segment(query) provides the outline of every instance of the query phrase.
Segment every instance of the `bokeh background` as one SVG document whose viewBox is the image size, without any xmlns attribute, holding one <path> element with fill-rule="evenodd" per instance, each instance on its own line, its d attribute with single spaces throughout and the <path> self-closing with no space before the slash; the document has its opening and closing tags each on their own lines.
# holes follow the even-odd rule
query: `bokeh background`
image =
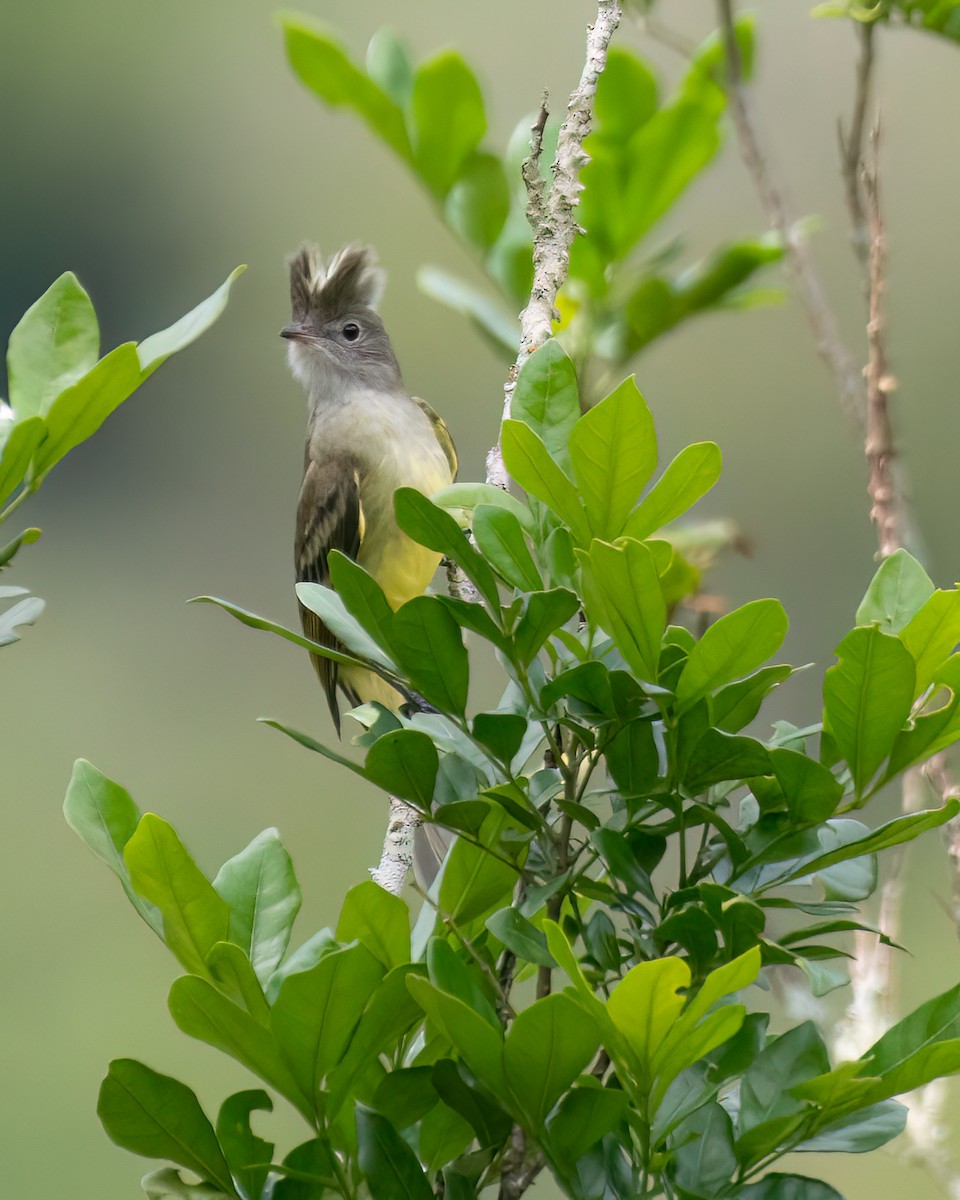
<svg viewBox="0 0 960 1200">
<path fill-rule="evenodd" d="M 0 8 L 0 336 L 63 269 L 74 268 L 95 299 L 106 348 L 164 327 L 214 288 L 239 261 L 249 265 L 220 324 L 159 374 L 56 472 L 23 514 L 45 534 L 3 581 L 27 584 L 49 604 L 38 625 L 2 655 L 0 901 L 0 1145 L 3 1195 L 28 1200 L 120 1200 L 136 1196 L 144 1164 L 107 1143 L 94 1114 L 97 1087 L 111 1056 L 135 1056 L 192 1084 L 210 1109 L 249 1077 L 175 1029 L 163 1001 L 177 968 L 61 819 L 60 803 L 74 758 L 84 755 L 128 787 L 141 806 L 172 821 L 209 874 L 264 826 L 277 825 L 293 854 L 304 892 L 300 937 L 334 921 L 339 897 L 376 859 L 383 826 L 383 800 L 331 765 L 254 722 L 266 713 L 330 738 L 330 723 L 307 661 L 293 648 L 184 600 L 210 592 L 292 624 L 291 538 L 302 451 L 304 400 L 286 371 L 278 332 L 288 309 L 283 256 L 307 236 L 331 248 L 350 238 L 373 241 L 392 276 L 384 308 L 410 386 L 444 412 L 461 448 L 462 478 L 479 478 L 499 412 L 503 368 L 463 322 L 416 292 L 413 272 L 422 263 L 473 269 L 403 169 L 349 116 L 332 116 L 298 85 L 286 67 L 272 3 L 256 0 L 178 0 L 132 5 L 124 0 L 33 0 Z M 778 693 L 775 714 L 804 724 L 818 718 L 817 687 L 831 648 L 847 628 L 873 567 L 861 447 L 840 410 L 796 303 L 705 319 L 658 344 L 636 364 L 667 458 L 687 441 L 714 438 L 724 450 L 726 474 L 702 512 L 733 517 L 754 545 L 753 557 L 723 564 L 713 579 L 733 603 L 776 594 L 792 616 L 789 659 L 816 664 Z M 960 436 L 957 308 L 960 48 L 916 32 L 881 37 L 884 198 L 891 239 L 889 306 L 892 365 L 901 383 L 896 414 L 927 566 L 943 587 L 960 576 L 955 467 Z M 854 35 L 841 23 L 810 20 L 807 0 L 775 0 L 757 5 L 762 32 L 755 108 L 794 213 L 820 216 L 815 252 L 852 344 L 863 349 L 861 302 L 836 168 L 836 121 L 851 105 Z M 487 85 L 492 139 L 501 145 L 547 86 L 558 108 L 579 73 L 588 0 L 487 0 L 480 6 L 437 0 L 304 0 L 304 10 L 331 23 L 357 53 L 378 26 L 390 21 L 421 57 L 448 43 L 465 51 Z M 945 907 L 952 884 L 941 846 L 934 836 L 911 853 L 899 983 L 909 1006 L 958 980 L 960 949 Z M 760 231 L 763 217 L 731 142 L 656 237 L 685 236 L 691 258 L 723 238 Z M 884 1153 L 798 1165 L 824 1174 L 853 1200 L 880 1195 L 940 1196 L 925 1170 Z M 714 7 L 705 0 L 669 0 L 661 16 L 692 38 L 710 32 Z M 669 82 L 682 64 L 626 24 L 621 38 L 647 52 Z M 307 1135 L 281 1115 L 260 1123 L 282 1142 Z"/>
</svg>

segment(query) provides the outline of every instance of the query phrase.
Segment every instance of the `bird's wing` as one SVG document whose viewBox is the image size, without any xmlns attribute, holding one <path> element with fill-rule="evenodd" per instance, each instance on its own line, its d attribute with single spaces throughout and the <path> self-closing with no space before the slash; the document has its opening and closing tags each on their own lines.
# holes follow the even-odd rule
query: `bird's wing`
<svg viewBox="0 0 960 1200">
<path fill-rule="evenodd" d="M 451 481 L 455 480 L 458 470 L 458 458 L 454 441 L 444 421 L 428 403 L 418 396 L 410 397 L 427 417 L 433 427 L 436 438 L 442 449 L 450 467 Z"/>
<path fill-rule="evenodd" d="M 295 549 L 296 581 L 330 585 L 328 554 L 333 548 L 356 560 L 364 535 L 364 518 L 360 497 L 359 474 L 354 465 L 344 461 L 330 460 L 320 463 L 311 459 L 307 465 L 299 497 Z M 337 698 L 338 676 L 338 664 L 314 654 L 313 661 L 325 693 L 338 734 L 340 730 L 340 716 Z M 306 636 L 319 644 L 339 649 L 339 643 L 313 612 L 300 605 L 301 622 Z"/>
</svg>

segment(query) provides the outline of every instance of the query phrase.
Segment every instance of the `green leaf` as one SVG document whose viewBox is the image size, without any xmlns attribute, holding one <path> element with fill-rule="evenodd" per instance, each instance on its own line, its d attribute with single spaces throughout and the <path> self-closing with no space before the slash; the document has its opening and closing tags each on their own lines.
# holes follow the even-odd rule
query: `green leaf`
<svg viewBox="0 0 960 1200">
<path fill-rule="evenodd" d="M 481 504 L 473 511 L 473 532 L 479 549 L 493 568 L 509 585 L 521 591 L 535 591 L 543 588 L 543 581 L 530 553 L 522 526 L 514 513 L 504 507 Z"/>
<path fill-rule="evenodd" d="M 395 614 L 394 629 L 398 658 L 417 691 L 442 712 L 464 715 L 469 683 L 469 661 L 458 623 L 450 612 L 434 596 L 417 596 L 404 604 Z"/>
<path fill-rule="evenodd" d="M 726 86 L 726 52 L 722 32 L 718 30 L 706 37 L 697 48 L 691 58 L 691 64 L 699 70 L 707 80 L 720 86 Z M 740 56 L 740 68 L 743 80 L 748 81 L 753 80 L 756 36 L 756 16 L 750 12 L 738 16 L 734 23 L 734 33 Z"/>
<path fill-rule="evenodd" d="M 214 1131 L 191 1089 L 175 1079 L 158 1073 L 133 1059 L 117 1059 L 112 1062 L 100 1089 L 97 1112 L 108 1136 L 120 1146 L 144 1157 L 167 1159 L 181 1165 L 214 1184 L 229 1196 L 237 1196 L 230 1173 Z"/>
<path fill-rule="evenodd" d="M 158 936 L 163 936 L 163 919 L 159 909 L 134 891 L 123 853 L 125 847 L 136 830 L 141 817 L 140 811 L 126 790 L 105 776 L 86 760 L 78 759 L 75 763 L 63 806 L 66 822 L 88 847 L 120 880 L 128 899 L 143 919 Z"/>
<path fill-rule="evenodd" d="M 519 871 L 501 858 L 491 854 L 485 847 L 497 847 L 499 835 L 509 824 L 506 810 L 496 809 L 486 818 L 478 836 L 482 845 L 478 846 L 464 839 L 458 839 L 448 854 L 441 879 L 438 903 L 439 911 L 461 925 L 509 902 Z"/>
<path fill-rule="evenodd" d="M 787 617 L 779 600 L 761 599 L 749 603 L 722 617 L 709 628 L 691 650 L 677 686 L 677 699 L 685 710 L 698 700 L 738 677 L 748 675 L 779 649 L 786 634 L 788 623 Z"/>
<path fill-rule="evenodd" d="M 712 1100 L 698 1109 L 677 1126 L 674 1136 L 676 1147 L 674 1158 L 676 1184 L 692 1196 L 710 1198 L 716 1196 L 737 1170 L 737 1161 L 733 1143 L 733 1126 L 729 1115 L 719 1103 Z"/>
<path fill-rule="evenodd" d="M 226 1194 L 213 1185 L 204 1183 L 194 1184 L 184 1182 L 178 1169 L 172 1168 L 163 1168 L 149 1172 L 141 1178 L 140 1185 L 148 1200 L 225 1200 Z"/>
<path fill-rule="evenodd" d="M 408 801 L 424 811 L 429 812 L 438 771 L 439 759 L 435 745 L 428 735 L 418 730 L 406 728 L 389 732 L 383 735 L 370 747 L 364 767 L 367 778 L 391 794 Z"/>
<path fill-rule="evenodd" d="M 713 487 L 720 475 L 722 462 L 719 448 L 713 442 L 702 442 L 688 446 L 673 459 L 651 490 L 627 519 L 623 529 L 624 535 L 642 540 L 685 513 L 708 491 Z"/>
<path fill-rule="evenodd" d="M 230 909 L 195 864 L 172 827 L 154 814 L 147 813 L 141 819 L 122 850 L 132 889 L 158 908 L 162 917 L 164 942 L 188 971 L 201 976 L 207 976 L 206 956 L 215 944 L 229 939 Z"/>
<path fill-rule="evenodd" d="M 900 639 L 915 661 L 917 675 L 915 689 L 917 695 L 922 694 L 932 683 L 938 670 L 960 641 L 960 591 L 955 589 L 947 591 L 938 589 L 928 599 L 920 609 L 900 632 Z"/>
<path fill-rule="evenodd" d="M 625 1117 L 628 1106 L 628 1098 L 625 1092 L 607 1087 L 578 1087 L 569 1091 L 561 1099 L 548 1125 L 548 1138 L 552 1153 L 566 1163 L 573 1164 L 608 1133 L 612 1132 Z"/>
<path fill-rule="evenodd" d="M 524 363 L 519 374 L 511 403 L 511 417 L 529 426 L 543 443 L 554 462 L 564 470 L 570 462 L 568 447 L 572 433 L 581 418 L 579 391 L 575 366 L 556 339 L 550 338 L 535 350 Z"/>
<path fill-rule="evenodd" d="M 269 727 L 276 729 L 304 747 L 318 753 L 367 780 L 368 776 L 364 768 L 344 755 L 321 743 L 307 734 L 296 730 L 270 718 L 258 718 L 259 722 Z"/>
<path fill-rule="evenodd" d="M 137 389 L 141 381 L 140 361 L 134 343 L 125 343 L 107 355 L 81 378 L 54 398 L 45 415 L 48 435 L 39 445 L 34 455 L 31 471 L 34 487 L 41 481 L 50 469 L 70 451 L 97 431 L 108 416 Z"/>
<path fill-rule="evenodd" d="M 921 565 L 903 548 L 895 551 L 882 561 L 857 611 L 856 618 L 857 626 L 868 626 L 876 622 L 883 633 L 897 634 L 906 626 L 934 593 L 934 585 Z"/>
<path fill-rule="evenodd" d="M 897 735 L 909 716 L 915 689 L 915 665 L 909 653 L 898 639 L 873 626 L 851 630 L 837 648 L 838 663 L 826 672 L 823 688 L 824 702 L 824 728 L 833 738 L 840 755 L 846 760 L 854 781 L 856 796 L 860 799 L 880 765 L 890 753 Z"/>
<path fill-rule="evenodd" d="M 804 754 L 785 748 L 778 748 L 770 751 L 770 760 L 774 773 L 786 799 L 788 812 L 797 824 L 816 824 L 832 815 L 841 802 L 843 791 L 841 784 L 826 767 Z"/>
<path fill-rule="evenodd" d="M 577 552 L 583 575 L 584 600 L 588 616 L 609 634 L 632 670 L 641 680 L 653 682 L 657 679 L 661 640 L 666 626 L 666 605 L 653 556 L 645 544 L 632 539 L 623 539 L 613 544 L 593 539 L 588 553 Z"/>
<path fill-rule="evenodd" d="M 337 1189 L 336 1169 L 329 1140 L 325 1138 L 314 1138 L 292 1149 L 279 1168 L 274 1163 L 274 1168 L 281 1177 L 274 1182 L 269 1200 L 320 1200 L 328 1191 Z"/>
<path fill-rule="evenodd" d="M 377 643 L 367 632 L 362 623 L 348 611 L 343 598 L 331 588 L 318 583 L 302 582 L 296 584 L 295 590 L 298 598 L 303 606 L 316 614 L 330 631 L 353 655 L 391 671 L 396 669 L 393 659 Z"/>
<path fill-rule="evenodd" d="M 942 808 L 917 812 L 896 818 L 878 827 L 866 836 L 850 841 L 836 849 L 810 859 L 802 859 L 799 865 L 777 881 L 781 883 L 809 874 L 817 873 L 834 864 L 871 855 L 909 841 L 930 829 L 940 827 L 960 812 L 960 799 L 953 797 L 946 801 Z"/>
<path fill-rule="evenodd" d="M 741 1086 L 741 1105 L 739 1119 L 740 1134 L 778 1118 L 791 1116 L 803 1110 L 803 1104 L 789 1091 L 796 1085 L 829 1070 L 829 1058 L 823 1040 L 813 1024 L 808 1021 L 769 1041 L 744 1074 Z"/>
<path fill-rule="evenodd" d="M 516 358 L 519 347 L 519 324 L 499 300 L 482 290 L 439 267 L 427 265 L 418 269 L 416 276 L 417 287 L 425 294 L 439 303 L 468 318 L 506 362 L 512 363 Z M 465 483 L 451 485 L 455 488 L 469 488 L 491 486 Z"/>
<path fill-rule="evenodd" d="M 720 246 L 699 262 L 674 275 L 648 275 L 627 300 L 622 310 L 624 319 L 623 348 L 628 355 L 635 354 L 688 318 L 716 309 L 748 307 L 761 303 L 775 303 L 783 297 L 774 290 L 750 289 L 745 286 L 748 280 L 766 265 L 783 258 L 783 246 L 778 236 L 769 234 L 764 237 Z"/>
<path fill-rule="evenodd" d="M 367 1184 L 372 1200 L 432 1200 L 433 1192 L 414 1153 L 387 1118 L 364 1105 L 357 1105 L 356 1120 L 358 1143 L 358 1164 Z"/>
<path fill-rule="evenodd" d="M 527 718 L 519 714 L 511 712 L 480 712 L 473 718 L 473 736 L 489 748 L 503 763 L 509 763 L 520 749 L 529 727 Z"/>
<path fill-rule="evenodd" d="M 656 112 L 658 101 L 658 87 L 656 78 L 650 67 L 633 53 L 621 47 L 613 46 L 608 53 L 605 69 L 598 82 L 595 103 L 595 125 L 592 141 L 608 142 L 616 146 L 626 143 Z"/>
<path fill-rule="evenodd" d="M 843 1196 L 832 1187 L 822 1181 L 802 1176 L 777 1173 L 766 1174 L 759 1182 L 741 1187 L 736 1194 L 738 1200 L 844 1200 Z"/>
<path fill-rule="evenodd" d="M 439 196 L 445 196 L 487 131 L 482 94 L 473 72 L 459 54 L 449 50 L 441 52 L 420 66 L 414 76 L 409 110 L 414 168 L 431 190 Z"/>
<path fill-rule="evenodd" d="M 368 45 L 366 60 L 367 74 L 397 105 L 403 107 L 409 98 L 412 86 L 413 72 L 406 48 L 391 28 L 385 26 L 375 31 Z"/>
<path fill-rule="evenodd" d="M 23 481 L 35 452 L 47 436 L 47 427 L 43 418 L 37 415 L 20 420 L 12 427 L 0 453 L 0 505 L 4 502 Z"/>
<path fill-rule="evenodd" d="M 224 864 L 213 881 L 213 888 L 230 906 L 230 940 L 246 951 L 261 983 L 265 983 L 286 952 L 294 920 L 301 904 L 301 895 L 290 857 L 280 840 L 276 829 L 267 829 L 260 834 L 242 851 Z"/>
<path fill-rule="evenodd" d="M 96 365 L 99 353 L 99 331 L 96 314 L 88 295 L 72 272 L 66 272 L 29 308 L 11 334 L 8 342 L 7 363 L 10 404 L 19 420 L 46 413 L 57 396 L 75 384 Z"/>
<path fill-rule="evenodd" d="M 652 417 L 632 375 L 590 410 L 576 423 L 570 436 L 569 449 L 575 479 L 580 489 L 594 537 L 610 540 L 619 536 L 630 513 L 657 465 L 657 443 Z"/>
<path fill-rule="evenodd" d="M 346 1052 L 328 1077 L 329 1097 L 326 1107 L 327 1117 L 332 1119 L 369 1073 L 371 1065 L 379 1055 L 393 1051 L 400 1038 L 407 1034 L 411 1027 L 422 1020 L 422 1010 L 413 998 L 407 986 L 407 980 L 412 976 L 422 976 L 426 972 L 421 964 L 406 963 L 388 972 L 371 996 L 364 1009 Z"/>
<path fill-rule="evenodd" d="M 522 617 L 518 623 L 514 635 L 516 659 L 525 666 L 529 665 L 551 635 L 556 632 L 579 611 L 580 604 L 579 599 L 573 592 L 563 588 L 558 588 L 548 591 L 535 591 L 530 593 L 526 600 Z"/>
<path fill-rule="evenodd" d="M 768 751 L 762 744 L 751 738 L 726 734 L 714 729 L 707 729 L 697 742 L 689 758 L 684 773 L 684 785 L 691 794 L 696 794 L 717 783 L 768 774 L 771 768 L 771 759 Z"/>
<path fill-rule="evenodd" d="M 262 1024 L 204 980 L 191 974 L 175 980 L 168 997 L 168 1007 L 177 1026 L 187 1035 L 214 1047 L 239 1062 L 283 1095 L 310 1121 L 314 1119 L 314 1099 L 302 1090 L 282 1056 L 276 1040 Z"/>
<path fill-rule="evenodd" d="M 490 932 L 521 960 L 552 968 L 557 965 L 548 949 L 545 936 L 515 908 L 511 906 L 499 910 L 488 918 L 485 923 Z"/>
<path fill-rule="evenodd" d="M 392 645 L 393 612 L 381 587 L 367 572 L 352 559 L 336 550 L 332 550 L 327 557 L 332 585 L 348 610 L 379 647 L 389 655 L 395 657 Z"/>
<path fill-rule="evenodd" d="M 372 1098 L 372 1102 L 377 1111 L 381 1113 L 398 1129 L 405 1129 L 416 1122 L 438 1102 L 438 1093 L 433 1083 L 434 1065 L 415 1067 L 401 1067 L 388 1072 L 378 1085 Z M 451 1060 L 439 1060 L 453 1065 Z"/>
<path fill-rule="evenodd" d="M 690 986 L 690 969 L 684 961 L 675 957 L 667 957 L 635 965 L 614 988 L 606 1008 L 613 1023 L 626 1040 L 637 1059 L 642 1073 L 641 1086 L 648 1089 L 653 1082 L 653 1058 L 667 1038 L 674 1023 L 680 1015 L 684 1002 L 678 991 Z"/>
<path fill-rule="evenodd" d="M 468 159 L 448 194 L 444 206 L 444 215 L 448 225 L 465 240 L 486 251 L 491 247 L 501 232 L 508 214 L 510 202 L 510 191 L 501 161 L 492 154 L 475 154 Z"/>
<path fill-rule="evenodd" d="M 430 982 L 441 991 L 462 1001 L 474 1012 L 485 1019 L 491 1027 L 500 1032 L 500 1020 L 492 998 L 488 981 L 478 973 L 473 962 L 465 960 L 462 954 L 441 937 L 432 937 L 427 946 L 426 958 Z"/>
<path fill-rule="evenodd" d="M 369 998 L 383 977 L 384 968 L 365 946 L 359 944 L 326 954 L 313 968 L 286 976 L 271 1012 L 271 1027 L 283 1057 L 302 1093 L 315 1103 L 321 1081 L 343 1057 Z"/>
<path fill-rule="evenodd" d="M 708 974 L 703 984 L 672 1026 L 654 1054 L 651 1067 L 659 1082 L 654 1097 L 655 1104 L 663 1100 L 667 1087 L 680 1073 L 734 1036 L 744 1023 L 745 1011 L 742 1005 L 725 1005 L 711 1012 L 714 1005 L 752 984 L 759 974 L 761 959 L 759 947 L 755 947 Z"/>
<path fill-rule="evenodd" d="M 263 988 L 245 951 L 232 942 L 218 942 L 211 948 L 206 961 L 209 974 L 216 986 L 227 998 L 240 1005 L 262 1025 L 267 1025 L 269 1010 Z"/>
<path fill-rule="evenodd" d="M 493 572 L 476 550 L 450 514 L 413 488 L 398 488 L 394 496 L 394 505 L 398 524 L 405 533 L 420 544 L 456 562 L 476 586 L 487 603 L 495 612 L 499 612 L 499 593 Z"/>
<path fill-rule="evenodd" d="M 510 475 L 526 492 L 543 502 L 567 524 L 576 542 L 582 546 L 589 545 L 591 534 L 588 519 L 575 487 L 551 457 L 544 444 L 530 427 L 521 421 L 510 419 L 503 422 L 501 429 L 502 450 L 505 464 Z"/>
<path fill-rule="evenodd" d="M 467 528 L 472 523 L 468 516 L 481 505 L 503 508 L 514 515 L 525 532 L 533 536 L 537 529 L 536 522 L 529 508 L 514 496 L 498 487 L 483 483 L 455 483 L 432 495 L 431 500 L 437 506 L 451 512 L 462 512 L 464 516 L 464 524 Z"/>
<path fill-rule="evenodd" d="M 27 528 L 15 538 L 0 548 L 0 571 L 9 566 L 15 556 L 23 546 L 35 543 L 42 536 L 42 531 L 37 528 Z"/>
<path fill-rule="evenodd" d="M 410 961 L 410 920 L 407 905 L 398 897 L 386 891 L 370 879 L 352 887 L 344 899 L 336 932 L 337 939 L 342 942 L 358 940 L 379 959 L 388 970 Z"/>
<path fill-rule="evenodd" d="M 608 668 L 596 660 L 590 660 L 559 674 L 540 691 L 540 703 L 543 709 L 550 709 L 561 699 L 569 697 L 581 702 L 606 717 L 615 717 L 616 711 Z"/>
<path fill-rule="evenodd" d="M 638 132 L 631 141 L 629 173 L 621 201 L 624 217 L 622 230 L 616 240 L 616 257 L 623 257 L 673 205 L 693 180 L 711 160 L 719 147 L 720 137 L 718 123 L 723 110 L 723 98 L 718 89 L 711 86 L 687 90 L 673 103 L 660 109 Z"/>
<path fill-rule="evenodd" d="M 505 1039 L 503 1054 L 504 1072 L 508 1083 L 524 1115 L 537 1127 L 542 1127 L 545 1118 L 562 1094 L 593 1058 L 599 1046 L 600 1038 L 596 1024 L 577 1002 L 564 993 L 557 993 L 538 1000 L 517 1015 Z"/>
<path fill-rule="evenodd" d="M 273 633 L 280 637 L 331 661 L 347 666 L 364 667 L 368 665 L 361 659 L 312 641 L 295 632 L 265 618 L 260 617 L 229 602 L 215 597 L 199 596 L 192 599 L 188 603 L 208 603 L 216 605 L 243 624 L 251 628 Z"/>
<path fill-rule="evenodd" d="M 144 379 L 154 372 L 166 359 L 190 345 L 212 326 L 226 308 L 232 283 L 246 270 L 245 264 L 235 268 L 220 287 L 212 294 L 171 326 L 146 338 L 137 348 Z"/>
<path fill-rule="evenodd" d="M 446 993 L 422 978 L 411 976 L 406 983 L 412 995 L 432 1022 L 455 1048 L 470 1070 L 499 1097 L 505 1097 L 506 1085 L 502 1063 L 502 1034 L 460 999 Z"/>
<path fill-rule="evenodd" d="M 298 17 L 287 17 L 282 22 L 288 59 L 294 72 L 306 86 L 331 107 L 350 107 L 361 117 L 372 131 L 404 161 L 411 161 L 412 153 L 401 108 L 362 71 L 352 62 L 343 49 L 320 25 L 309 23 Z"/>
<path fill-rule="evenodd" d="M 273 1157 L 274 1145 L 256 1136 L 250 1128 L 250 1114 L 255 1111 L 273 1112 L 273 1103 L 268 1094 L 260 1089 L 237 1092 L 227 1098 L 220 1107 L 216 1127 L 216 1135 L 234 1177 L 248 1200 L 260 1200 L 269 1171 L 269 1165 Z"/>
<path fill-rule="evenodd" d="M 481 1149 L 502 1145 L 511 1130 L 512 1122 L 502 1108 L 488 1097 L 488 1093 L 479 1086 L 467 1070 L 447 1057 L 436 1062 L 431 1070 L 431 1080 L 435 1095 L 439 1095 L 446 1105 L 461 1115 L 472 1127 L 476 1135 Z"/>
<path fill-rule="evenodd" d="M 765 698 L 773 689 L 792 675 L 794 669 L 787 665 L 777 665 L 762 668 L 751 675 L 721 688 L 710 697 L 709 705 L 711 723 L 723 732 L 737 733 L 756 717 Z"/>
<path fill-rule="evenodd" d="M 899 1135 L 904 1130 L 909 1110 L 896 1100 L 885 1100 L 820 1128 L 813 1136 L 794 1148 L 794 1152 L 808 1152 L 825 1153 L 829 1152 L 862 1153 L 878 1148 Z"/>
<path fill-rule="evenodd" d="M 608 770 L 619 791 L 626 796 L 640 796 L 654 788 L 659 772 L 659 753 L 654 737 L 651 721 L 631 721 L 613 737 L 606 747 L 605 756 Z"/>
</svg>

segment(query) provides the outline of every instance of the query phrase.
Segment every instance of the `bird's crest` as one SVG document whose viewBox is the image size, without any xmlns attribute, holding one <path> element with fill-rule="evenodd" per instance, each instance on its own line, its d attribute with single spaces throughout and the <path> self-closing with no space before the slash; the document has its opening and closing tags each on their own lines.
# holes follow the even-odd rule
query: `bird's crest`
<svg viewBox="0 0 960 1200">
<path fill-rule="evenodd" d="M 292 313 L 295 320 L 302 320 L 309 314 L 329 319 L 360 307 L 376 308 L 382 297 L 386 281 L 386 273 L 378 264 L 375 252 L 371 247 L 353 243 L 338 250 L 326 266 L 317 245 L 306 243 L 289 258 Z"/>
</svg>

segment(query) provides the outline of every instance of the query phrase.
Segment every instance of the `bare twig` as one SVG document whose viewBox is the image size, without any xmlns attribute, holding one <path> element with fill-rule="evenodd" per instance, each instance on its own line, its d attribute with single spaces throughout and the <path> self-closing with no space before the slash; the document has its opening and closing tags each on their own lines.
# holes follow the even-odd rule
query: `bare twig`
<svg viewBox="0 0 960 1200">
<path fill-rule="evenodd" d="M 876 528 L 879 557 L 885 558 L 904 544 L 905 516 L 903 499 L 895 473 L 895 449 L 887 397 L 895 390 L 896 381 L 887 371 L 886 329 L 883 303 L 886 283 L 886 256 L 885 229 L 880 207 L 877 162 L 879 129 L 877 125 L 871 134 L 872 162 L 862 177 L 868 224 L 870 232 L 868 318 L 867 326 L 868 360 L 865 372 L 867 396 L 865 452 L 869 469 L 868 490 L 871 501 L 870 517 Z"/>
<path fill-rule="evenodd" d="M 503 420 L 508 418 L 519 371 L 532 352 L 551 336 L 557 295 L 567 279 L 570 246 L 580 230 L 575 218 L 582 186 L 578 177 L 588 158 L 582 147 L 591 125 L 597 82 L 605 67 L 608 46 L 621 18 L 621 0 L 598 0 L 597 20 L 588 30 L 586 59 L 581 77 L 567 104 L 567 114 L 558 134 L 557 151 L 552 167 L 553 185 L 548 189 L 538 167 L 547 112 L 544 102 L 532 129 L 531 153 L 522 167 L 528 198 L 527 216 L 533 232 L 534 278 L 529 301 L 520 317 L 521 337 L 519 356 L 510 371 L 504 390 Z M 487 456 L 487 482 L 506 489 L 509 483 L 499 437 Z"/>
<path fill-rule="evenodd" d="M 743 87 L 742 63 L 735 31 L 733 0 L 717 0 L 719 20 L 725 53 L 728 102 L 742 158 L 753 181 L 770 226 L 781 238 L 813 332 L 818 352 L 835 377 L 845 409 L 862 425 L 864 421 L 865 400 L 863 381 L 857 365 L 841 336 L 838 323 L 812 261 L 803 233 L 789 220 L 782 194 L 772 175 L 756 129 Z"/>
<path fill-rule="evenodd" d="M 860 50 L 856 74 L 854 105 L 849 132 L 845 133 L 842 124 L 838 128 L 842 174 L 851 226 L 851 238 L 855 253 L 864 272 L 867 288 L 871 243 L 870 230 L 861 183 L 868 108 L 871 93 L 875 57 L 874 22 L 857 22 L 856 27 Z"/>
</svg>

